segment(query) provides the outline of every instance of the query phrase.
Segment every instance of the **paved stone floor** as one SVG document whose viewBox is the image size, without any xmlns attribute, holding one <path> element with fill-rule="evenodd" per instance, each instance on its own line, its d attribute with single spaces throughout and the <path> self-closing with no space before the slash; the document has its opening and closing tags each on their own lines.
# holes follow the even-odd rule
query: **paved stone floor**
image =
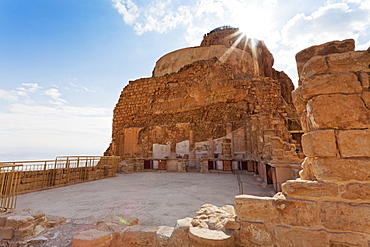
<svg viewBox="0 0 370 247">
<path fill-rule="evenodd" d="M 41 191 L 18 196 L 17 210 L 29 209 L 42 211 L 49 215 L 62 216 L 80 224 L 93 224 L 101 218 L 114 214 L 123 214 L 139 218 L 139 225 L 159 225 L 174 226 L 177 219 L 195 216 L 196 211 L 205 203 L 221 206 L 234 203 L 234 196 L 239 193 L 237 178 L 233 173 L 212 173 L 208 174 L 194 173 L 169 173 L 143 172 L 145 173 L 122 174 L 112 178 Z M 256 180 L 256 176 L 250 173 L 243 173 L 241 177 L 244 184 L 244 194 L 249 194 L 263 196 L 272 196 L 275 192 L 270 188 L 263 188 L 261 182 Z"/>
</svg>

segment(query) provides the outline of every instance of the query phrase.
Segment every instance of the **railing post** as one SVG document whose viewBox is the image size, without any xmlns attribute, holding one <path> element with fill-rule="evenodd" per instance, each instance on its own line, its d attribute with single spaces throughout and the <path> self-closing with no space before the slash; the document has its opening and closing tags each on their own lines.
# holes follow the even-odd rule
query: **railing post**
<svg viewBox="0 0 370 247">
<path fill-rule="evenodd" d="M 67 172 L 66 177 L 66 184 L 69 184 L 69 180 L 70 166 L 69 157 L 67 157 L 66 162 L 66 168 Z"/>
<path fill-rule="evenodd" d="M 44 188 L 45 182 L 46 173 L 47 165 L 47 161 L 44 162 L 43 174 L 42 179 L 42 183 L 41 187 Z"/>
</svg>

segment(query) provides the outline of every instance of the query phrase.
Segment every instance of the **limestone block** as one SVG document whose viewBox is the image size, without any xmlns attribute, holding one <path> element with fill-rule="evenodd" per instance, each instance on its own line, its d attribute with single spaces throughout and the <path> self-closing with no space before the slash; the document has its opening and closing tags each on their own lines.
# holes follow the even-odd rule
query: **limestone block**
<svg viewBox="0 0 370 247">
<path fill-rule="evenodd" d="M 3 239 L 7 240 L 11 240 L 13 238 L 14 232 L 13 228 L 9 227 L 0 227 L 0 240 Z"/>
<path fill-rule="evenodd" d="M 107 232 L 100 231 L 95 229 L 89 229 L 91 230 L 81 232 L 75 235 L 72 240 L 72 247 L 109 247 L 112 241 L 113 237 L 111 233 Z"/>
<path fill-rule="evenodd" d="M 370 74 L 363 72 L 359 74 L 359 78 L 361 82 L 362 87 L 366 90 L 367 89 L 368 89 L 370 85 L 369 86 L 370 82 L 369 75 Z"/>
<path fill-rule="evenodd" d="M 7 217 L 9 216 L 5 215 L 0 215 L 0 227 L 4 227 L 6 223 Z"/>
<path fill-rule="evenodd" d="M 341 196 L 346 199 L 353 200 L 357 200 L 357 199 L 365 201 L 370 201 L 370 183 L 350 183 L 343 187 L 342 189 L 344 192 Z"/>
<path fill-rule="evenodd" d="M 16 229 L 19 228 L 24 228 L 32 225 L 34 220 L 34 219 L 32 216 L 28 215 L 29 216 L 23 215 L 12 215 L 7 218 L 5 226 L 7 227 L 11 227 Z"/>
<path fill-rule="evenodd" d="M 362 100 L 364 101 L 367 108 L 370 109 L 370 91 L 364 91 L 362 94 Z"/>
<path fill-rule="evenodd" d="M 356 234 L 345 232 L 338 233 L 330 232 L 329 231 L 329 236 L 330 246 L 335 247 L 339 247 L 344 246 L 342 247 L 359 246 L 368 246 L 368 239 L 365 238 L 364 235 Z"/>
<path fill-rule="evenodd" d="M 360 232 L 370 234 L 370 204 L 362 203 L 331 202 L 323 202 L 320 214 L 321 221 L 323 225 L 327 228 L 335 230 L 340 230 L 344 231 L 349 230 L 356 232 Z"/>
<path fill-rule="evenodd" d="M 260 245 L 265 246 L 274 244 L 273 243 L 273 234 L 271 230 L 266 227 L 266 225 L 262 223 L 242 222 L 241 227 L 242 225 L 240 232 L 240 237 L 239 241 L 241 246 L 247 246 Z"/>
<path fill-rule="evenodd" d="M 358 71 L 365 72 L 370 72 L 369 63 L 370 65 L 370 53 L 366 51 L 350 51 L 352 52 L 348 52 L 336 54 L 332 54 L 327 56 L 327 60 L 329 68 L 329 72 L 331 73 L 354 72 Z"/>
<path fill-rule="evenodd" d="M 338 145 L 340 152 L 341 157 L 346 157 L 344 158 L 353 157 L 370 157 L 370 130 L 366 129 L 367 130 L 348 130 L 338 131 L 337 137 Z"/>
<path fill-rule="evenodd" d="M 354 95 L 343 95 L 335 94 L 333 95 L 321 95 L 314 97 L 308 101 L 307 108 L 308 124 L 311 129 L 345 129 L 370 128 L 370 111 L 365 106 L 360 96 Z"/>
<path fill-rule="evenodd" d="M 304 113 L 306 110 L 306 100 L 305 102 L 302 98 L 302 88 L 301 86 L 292 91 L 292 100 L 297 111 L 300 114 Z"/>
<path fill-rule="evenodd" d="M 333 41 L 325 43 L 320 45 L 312 46 L 301 51 L 296 54 L 297 67 L 298 71 L 298 75 L 300 75 L 303 67 L 313 56 L 321 55 L 326 55 L 334 53 L 341 53 L 350 51 L 354 51 L 355 45 L 355 41 L 352 39 L 346 39 L 348 40 L 338 41 Z"/>
<path fill-rule="evenodd" d="M 314 176 L 320 181 L 347 181 L 351 180 L 366 181 L 370 180 L 370 159 L 364 159 L 348 158 L 344 159 L 328 158 L 319 158 L 312 160 L 311 167 Z"/>
<path fill-rule="evenodd" d="M 273 202 L 275 207 L 276 207 L 280 221 L 286 225 L 297 226 L 312 226 L 318 224 L 318 220 L 316 215 L 317 209 L 317 203 L 313 201 L 304 200 L 284 199 L 279 199 Z"/>
<path fill-rule="evenodd" d="M 156 242 L 157 232 L 159 229 L 159 227 L 151 226 L 142 226 L 136 225 L 130 227 L 125 231 L 122 234 L 122 242 L 126 244 L 124 245 L 128 247 L 149 246 L 153 246 Z"/>
<path fill-rule="evenodd" d="M 303 66 L 301 74 L 299 76 L 300 78 L 303 82 L 304 84 L 304 80 L 314 75 L 326 74 L 328 71 L 328 66 L 326 62 L 326 60 L 324 56 L 314 56 Z"/>
<path fill-rule="evenodd" d="M 158 247 L 176 247 L 175 243 L 173 242 L 173 238 L 171 238 L 171 237 L 173 233 L 174 227 L 163 226 L 159 226 L 159 228 L 157 232 L 157 237 L 156 235 L 157 240 L 156 243 Z"/>
<path fill-rule="evenodd" d="M 21 240 L 29 239 L 29 238 L 33 237 L 35 232 L 34 231 L 34 227 L 33 225 L 29 225 L 29 226 L 21 228 L 15 229 L 14 230 L 14 239 Z"/>
<path fill-rule="evenodd" d="M 339 197 L 339 189 L 337 183 L 328 183 L 315 181 L 301 180 L 289 180 L 282 185 L 282 189 L 283 193 L 293 198 L 298 198 L 302 199 L 314 197 Z"/>
<path fill-rule="evenodd" d="M 277 241 L 278 246 L 291 247 L 302 247 L 323 246 L 330 246 L 328 233 L 323 230 L 315 230 L 299 228 L 293 228 L 281 226 L 277 226 L 275 232 L 275 237 Z"/>
<path fill-rule="evenodd" d="M 187 218 L 177 220 L 174 230 L 171 237 L 174 239 L 174 244 L 175 242 L 176 246 L 189 246 L 189 234 L 188 236 L 189 229 L 191 226 L 192 218 L 189 217 Z"/>
<path fill-rule="evenodd" d="M 350 94 L 359 93 L 363 90 L 357 77 L 354 73 L 342 73 L 338 74 L 329 74 L 313 76 L 304 80 L 301 86 L 301 97 L 306 101 L 315 96 L 323 94 Z"/>
<path fill-rule="evenodd" d="M 335 157 L 337 156 L 337 152 L 336 141 L 334 130 L 316 130 L 304 134 L 302 137 L 302 143 L 303 151 L 307 157 Z"/>
<path fill-rule="evenodd" d="M 248 195 L 239 195 L 235 197 L 235 207 L 238 221 L 242 221 L 263 222 L 270 221 L 276 219 L 278 215 L 276 209 L 273 204 L 274 199 L 269 197 L 260 197 Z"/>
<path fill-rule="evenodd" d="M 235 246 L 235 239 L 233 235 L 226 234 L 226 233 L 222 231 L 206 229 L 197 227 L 190 227 L 189 232 L 189 238 L 190 246 L 193 247 L 205 247 L 203 246 L 212 247 L 234 246 Z"/>
</svg>

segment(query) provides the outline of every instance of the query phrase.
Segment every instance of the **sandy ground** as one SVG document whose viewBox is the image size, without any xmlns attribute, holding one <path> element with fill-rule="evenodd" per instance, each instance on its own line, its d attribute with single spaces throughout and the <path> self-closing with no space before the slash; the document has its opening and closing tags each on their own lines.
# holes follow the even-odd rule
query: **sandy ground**
<svg viewBox="0 0 370 247">
<path fill-rule="evenodd" d="M 188 217 L 194 217 L 197 210 L 205 203 L 221 206 L 229 204 L 234 205 L 234 196 L 239 194 L 237 178 L 234 174 L 216 173 L 205 174 L 197 173 L 169 173 L 145 172 L 144 173 L 122 174 L 116 177 L 31 193 L 18 196 L 17 210 L 29 209 L 42 211 L 49 215 L 64 216 L 70 224 L 67 235 L 73 235 L 73 231 L 79 231 L 95 223 L 106 216 L 122 214 L 139 218 L 139 225 L 157 225 L 174 226 L 177 219 Z M 263 196 L 272 196 L 275 192 L 270 188 L 264 188 L 252 173 L 245 173 L 241 175 L 244 185 L 244 194 L 249 194 Z M 53 235 L 62 235 L 63 228 Z M 49 233 L 48 238 L 53 238 Z M 59 244 L 53 246 L 64 246 Z"/>
</svg>

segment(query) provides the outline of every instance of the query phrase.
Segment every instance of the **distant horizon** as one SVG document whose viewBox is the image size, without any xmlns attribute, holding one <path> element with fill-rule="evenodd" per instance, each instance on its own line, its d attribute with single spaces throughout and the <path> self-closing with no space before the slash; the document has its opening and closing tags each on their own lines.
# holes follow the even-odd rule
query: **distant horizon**
<svg viewBox="0 0 370 247">
<path fill-rule="evenodd" d="M 151 76 L 156 61 L 165 54 L 182 48 L 200 45 L 203 35 L 220 26 L 229 25 L 236 27 L 248 36 L 263 40 L 274 57 L 274 69 L 287 73 L 296 86 L 298 79 L 294 57 L 296 53 L 305 48 L 335 40 L 341 40 L 353 38 L 356 42 L 356 50 L 366 50 L 370 45 L 370 0 L 315 0 L 311 1 L 253 0 L 249 1 L 237 0 L 207 0 L 171 1 L 163 0 L 153 1 L 131 0 L 66 0 L 61 2 L 57 0 L 44 1 L 40 0 L 1 0 L 0 8 L 0 161 L 31 160 L 51 159 L 61 155 L 102 155 L 110 144 L 113 109 L 118 100 L 120 93 L 129 81 Z"/>
</svg>

